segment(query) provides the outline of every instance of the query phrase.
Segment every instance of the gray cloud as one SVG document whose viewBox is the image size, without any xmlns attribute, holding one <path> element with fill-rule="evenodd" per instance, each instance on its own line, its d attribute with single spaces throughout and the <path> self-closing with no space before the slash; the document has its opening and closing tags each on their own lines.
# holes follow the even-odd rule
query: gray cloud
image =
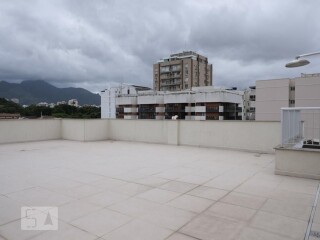
<svg viewBox="0 0 320 240">
<path fill-rule="evenodd" d="M 46 1 L 2 0 L 0 6 L 0 79 L 11 81 L 26 79 L 43 79 L 59 86 L 79 86 L 97 92 L 106 87 L 108 82 L 127 82 L 144 85 L 152 86 L 152 64 L 171 53 L 183 50 L 194 50 L 209 57 L 214 69 L 214 84 L 243 87 L 254 84 L 254 80 L 297 76 L 302 72 L 320 72 L 319 66 L 320 60 L 315 57 L 311 59 L 312 64 L 298 69 L 285 69 L 284 64 L 298 54 L 319 50 L 320 34 L 320 21 L 317 20 L 320 7 L 317 0 L 270 0 L 266 1 L 236 0 L 176 0 L 172 1 L 128 0 L 50 0 Z"/>
</svg>

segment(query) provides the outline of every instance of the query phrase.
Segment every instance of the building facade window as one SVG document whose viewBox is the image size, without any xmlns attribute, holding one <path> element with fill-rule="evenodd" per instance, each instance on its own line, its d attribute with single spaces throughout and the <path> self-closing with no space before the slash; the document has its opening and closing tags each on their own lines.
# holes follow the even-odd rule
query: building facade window
<svg viewBox="0 0 320 240">
<path fill-rule="evenodd" d="M 180 70 L 180 65 L 172 65 L 171 71 L 172 69 L 172 71 L 176 71 Z"/>
<path fill-rule="evenodd" d="M 188 64 L 185 64 L 185 76 L 188 76 L 189 71 L 188 70 Z"/>
<path fill-rule="evenodd" d="M 161 68 L 161 72 L 169 72 L 170 71 L 170 67 L 168 66 L 164 66 L 162 67 Z"/>
</svg>

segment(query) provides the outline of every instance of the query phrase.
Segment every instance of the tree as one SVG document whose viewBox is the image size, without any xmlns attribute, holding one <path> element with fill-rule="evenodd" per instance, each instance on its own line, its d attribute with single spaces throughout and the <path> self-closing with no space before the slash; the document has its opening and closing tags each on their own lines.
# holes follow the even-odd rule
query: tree
<svg viewBox="0 0 320 240">
<path fill-rule="evenodd" d="M 21 114 L 23 109 L 20 105 L 13 102 L 9 101 L 4 98 L 0 98 L 0 113 L 19 113 Z"/>
</svg>

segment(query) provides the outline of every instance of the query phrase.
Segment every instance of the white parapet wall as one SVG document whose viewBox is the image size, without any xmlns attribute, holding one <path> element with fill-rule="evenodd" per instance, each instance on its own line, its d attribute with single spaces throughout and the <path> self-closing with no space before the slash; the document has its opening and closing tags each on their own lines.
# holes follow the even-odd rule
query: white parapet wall
<svg viewBox="0 0 320 240">
<path fill-rule="evenodd" d="M 107 140 L 108 138 L 108 120 L 100 119 L 63 119 L 62 122 L 61 126 L 62 130 L 62 139 L 80 141 L 92 141 Z"/>
<path fill-rule="evenodd" d="M 274 147 L 280 144 L 281 139 L 280 122 L 239 121 L 181 121 L 167 120 L 163 121 L 147 120 L 109 120 L 109 139 L 127 141 L 135 141 L 155 143 L 196 146 L 205 147 L 214 147 L 235 149 L 267 153 L 274 152 Z"/>
<path fill-rule="evenodd" d="M 113 119 L 59 119 L 55 120 L 0 120 L 0 143 L 7 143 L 58 139 L 62 139 L 80 141 L 93 141 L 108 140 L 131 141 L 152 143 L 206 147 L 216 147 L 269 153 L 274 151 L 274 147 L 280 144 L 280 122 L 239 121 L 195 121 L 173 120 L 135 120 Z"/>
<path fill-rule="evenodd" d="M 0 144 L 4 143 L 25 142 L 32 141 L 51 140 L 60 139 L 62 138 L 61 123 L 61 119 L 47 119 L 43 120 L 39 119 L 18 119 L 14 120 L 0 120 Z"/>
<path fill-rule="evenodd" d="M 280 143 L 281 135 L 280 122 L 270 122 L 248 121 L 180 121 L 179 134 L 179 144 L 184 145 L 207 147 L 214 147 L 235 149 L 262 152 L 273 152 L 276 145 Z"/>
<path fill-rule="evenodd" d="M 275 173 L 280 175 L 284 175 L 296 177 L 300 177 L 314 179 L 320 179 L 320 151 L 315 149 L 310 149 L 296 148 L 296 149 L 288 147 L 287 148 L 283 147 L 276 147 L 275 161 L 276 165 L 275 166 Z"/>
<path fill-rule="evenodd" d="M 115 120 L 109 120 L 109 140 L 133 141 L 154 143 L 168 144 L 168 121 L 146 120 L 132 120 L 119 119 Z"/>
</svg>

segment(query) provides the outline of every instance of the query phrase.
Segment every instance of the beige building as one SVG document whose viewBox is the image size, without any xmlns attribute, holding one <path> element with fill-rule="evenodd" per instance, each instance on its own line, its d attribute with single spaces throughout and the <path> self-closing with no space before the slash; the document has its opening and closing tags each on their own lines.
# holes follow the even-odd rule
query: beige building
<svg viewBox="0 0 320 240">
<path fill-rule="evenodd" d="M 153 87 L 155 91 L 178 91 L 187 89 L 191 89 L 192 87 L 207 86 L 213 86 L 212 75 L 212 64 L 208 64 L 208 58 L 191 51 L 183 51 L 185 52 L 170 55 L 170 57 L 160 60 L 155 64 L 153 66 Z"/>
<path fill-rule="evenodd" d="M 320 107 L 320 74 L 301 74 L 300 77 L 290 79 L 290 78 L 279 79 L 269 80 L 262 80 L 256 81 L 256 112 L 255 114 L 256 120 L 267 121 L 281 121 L 281 107 Z"/>
<path fill-rule="evenodd" d="M 316 74 L 301 74 L 301 77 L 295 79 L 295 107 L 320 107 L 320 73 Z"/>
</svg>

